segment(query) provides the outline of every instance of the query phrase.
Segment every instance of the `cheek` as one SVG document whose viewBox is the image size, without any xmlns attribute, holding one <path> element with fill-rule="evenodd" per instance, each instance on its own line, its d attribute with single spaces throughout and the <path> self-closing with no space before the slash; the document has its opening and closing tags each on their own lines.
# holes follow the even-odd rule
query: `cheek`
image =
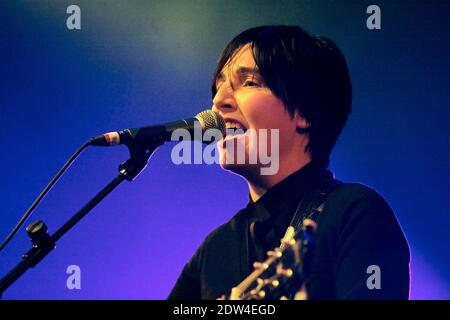
<svg viewBox="0 0 450 320">
<path fill-rule="evenodd" d="M 243 95 L 237 101 L 242 113 L 250 127 L 257 129 L 270 129 L 274 128 L 283 130 L 290 126 L 293 121 L 284 106 L 283 102 L 271 93 L 269 92 L 256 92 L 251 94 Z"/>
</svg>

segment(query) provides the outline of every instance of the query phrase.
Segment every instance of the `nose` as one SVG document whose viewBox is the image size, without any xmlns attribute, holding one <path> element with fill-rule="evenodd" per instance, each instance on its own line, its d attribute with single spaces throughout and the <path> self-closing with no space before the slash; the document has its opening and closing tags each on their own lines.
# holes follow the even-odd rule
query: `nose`
<svg viewBox="0 0 450 320">
<path fill-rule="evenodd" d="M 212 110 L 222 115 L 236 110 L 237 106 L 236 101 L 234 97 L 234 91 L 231 85 L 227 82 L 221 85 L 217 91 L 213 99 L 213 103 Z"/>
</svg>

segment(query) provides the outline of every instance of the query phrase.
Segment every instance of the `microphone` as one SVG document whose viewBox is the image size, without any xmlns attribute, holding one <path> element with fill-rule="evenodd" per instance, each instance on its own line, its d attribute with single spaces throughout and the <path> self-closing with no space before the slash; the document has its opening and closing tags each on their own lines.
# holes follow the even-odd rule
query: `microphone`
<svg viewBox="0 0 450 320">
<path fill-rule="evenodd" d="M 126 129 L 121 131 L 110 132 L 91 138 L 90 144 L 96 146 L 111 146 L 121 144 L 129 144 L 132 142 L 144 144 L 159 144 L 167 141 L 171 141 L 172 132 L 178 129 L 184 129 L 189 131 L 192 138 L 195 128 L 201 128 L 203 133 L 204 132 L 209 129 L 219 129 L 224 137 L 225 135 L 225 121 L 219 114 L 211 110 L 204 110 L 196 115 L 195 117 L 152 126 Z"/>
</svg>

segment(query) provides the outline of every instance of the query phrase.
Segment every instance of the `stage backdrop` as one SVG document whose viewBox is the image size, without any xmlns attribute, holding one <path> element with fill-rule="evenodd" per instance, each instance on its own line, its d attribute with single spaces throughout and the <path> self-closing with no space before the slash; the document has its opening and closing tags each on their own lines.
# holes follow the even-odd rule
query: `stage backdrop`
<svg viewBox="0 0 450 320">
<path fill-rule="evenodd" d="M 393 208 L 407 236 L 412 252 L 411 299 L 450 299 L 448 180 L 449 176 L 449 24 L 449 1 L 111 1 L 23 1 L 9 0 L 0 2 L 0 133 L 2 184 L 0 196 L 0 239 L 4 238 L 41 190 L 76 148 L 92 136 L 106 131 L 153 124 L 192 116 L 201 110 L 211 108 L 210 79 L 220 51 L 233 36 L 250 27 L 269 24 L 300 25 L 313 34 L 322 34 L 334 39 L 347 58 L 353 83 L 354 98 L 352 115 L 332 155 L 331 167 L 340 180 L 363 182 L 383 195 Z M 145 171 L 133 183 L 125 182 L 57 243 L 57 248 L 38 267 L 29 271 L 4 294 L 4 299 L 165 299 L 183 266 L 207 234 L 233 216 L 247 201 L 247 188 L 242 179 L 220 169 L 218 165 L 175 165 L 171 160 L 172 143 L 158 149 Z M 28 221 L 43 219 L 52 233 L 102 187 L 118 173 L 117 166 L 128 157 L 125 146 L 106 149 L 88 149 L 54 188 Z M 0 276 L 5 275 L 31 246 L 23 227 L 7 248 L 0 253 Z M 377 4 L 381 14 L 381 29 L 369 29 L 367 7 Z M 70 270 L 74 264 L 81 272 L 81 289 L 70 289 Z"/>
</svg>

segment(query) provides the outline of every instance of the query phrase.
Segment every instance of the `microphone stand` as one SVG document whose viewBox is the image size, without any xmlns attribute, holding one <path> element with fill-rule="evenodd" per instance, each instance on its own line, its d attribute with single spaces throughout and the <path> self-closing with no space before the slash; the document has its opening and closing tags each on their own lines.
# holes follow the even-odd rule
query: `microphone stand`
<svg viewBox="0 0 450 320">
<path fill-rule="evenodd" d="M 76 213 L 52 235 L 48 234 L 47 227 L 43 221 L 35 221 L 28 226 L 26 230 L 32 242 L 32 248 L 22 256 L 21 261 L 7 274 L 0 280 L 0 298 L 5 290 L 23 275 L 30 267 L 34 267 L 56 247 L 56 242 L 73 227 L 124 180 L 133 181 L 145 168 L 150 157 L 157 148 L 165 142 L 155 141 L 146 145 L 133 142 L 127 144 L 130 154 L 130 158 L 119 166 L 119 174 Z"/>
</svg>

